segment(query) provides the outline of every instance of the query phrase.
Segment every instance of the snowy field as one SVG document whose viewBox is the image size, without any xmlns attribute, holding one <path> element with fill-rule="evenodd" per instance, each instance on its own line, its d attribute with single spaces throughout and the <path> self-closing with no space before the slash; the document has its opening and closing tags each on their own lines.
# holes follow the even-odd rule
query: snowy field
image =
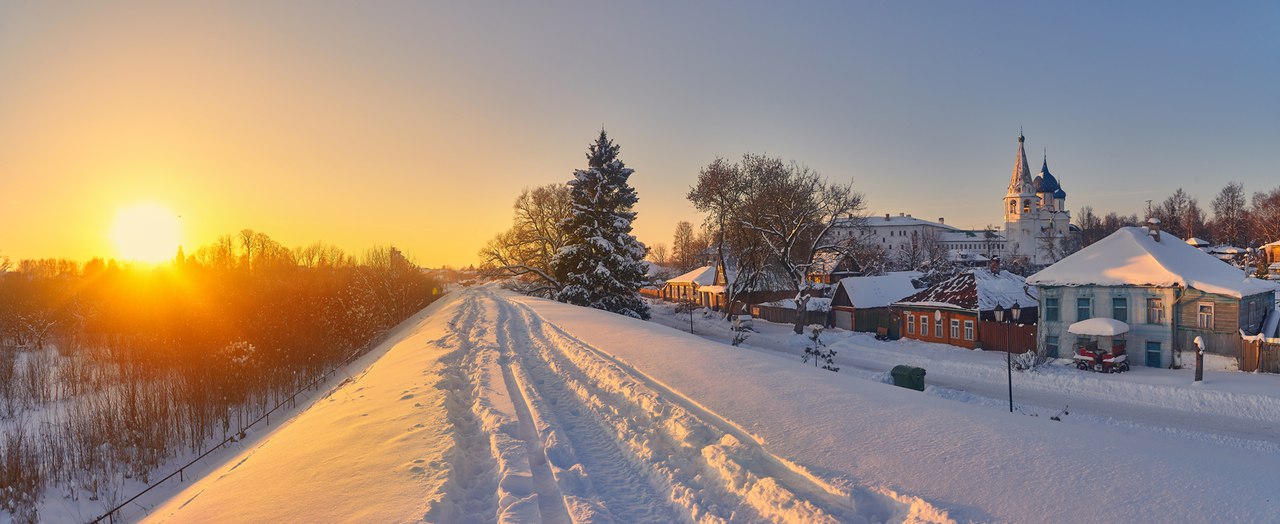
<svg viewBox="0 0 1280 524">
<path fill-rule="evenodd" d="M 845 332 L 827 335 L 843 369 L 837 374 L 799 363 L 802 341 L 785 326 L 761 325 L 744 347 L 730 347 L 724 321 L 695 318 L 695 328 L 712 340 L 660 324 L 687 327 L 688 318 L 658 308 L 651 323 L 481 287 L 462 290 L 442 299 L 373 354 L 351 380 L 166 501 L 136 509 L 130 517 L 162 522 L 358 521 L 511 522 L 900 522 L 1266 522 L 1280 512 L 1273 490 L 1280 477 L 1276 377 L 1219 371 L 1194 388 L 1187 372 L 1141 369 L 1111 377 L 1057 367 L 1013 377 L 1018 414 L 1006 412 L 1003 355 L 912 343 L 883 343 Z M 928 368 L 925 393 L 885 385 L 884 368 L 901 362 Z"/>
</svg>

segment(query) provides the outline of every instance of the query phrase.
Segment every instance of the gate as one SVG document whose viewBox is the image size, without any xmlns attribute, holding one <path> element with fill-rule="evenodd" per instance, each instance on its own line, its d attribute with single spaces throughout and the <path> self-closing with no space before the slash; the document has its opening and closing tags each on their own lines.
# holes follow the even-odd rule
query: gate
<svg viewBox="0 0 1280 524">
<path fill-rule="evenodd" d="M 1280 373 L 1280 339 L 1260 339 L 1244 340 L 1241 346 L 1240 370 L 1248 372 L 1257 371 L 1268 373 Z"/>
</svg>

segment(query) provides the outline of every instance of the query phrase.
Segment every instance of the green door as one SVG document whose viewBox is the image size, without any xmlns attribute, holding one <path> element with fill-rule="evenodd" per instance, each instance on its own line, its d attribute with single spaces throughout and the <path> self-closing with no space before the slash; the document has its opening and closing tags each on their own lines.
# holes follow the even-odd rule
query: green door
<svg viewBox="0 0 1280 524">
<path fill-rule="evenodd" d="M 1161 342 L 1149 341 L 1146 344 L 1146 354 L 1145 365 L 1148 367 L 1161 367 Z"/>
</svg>

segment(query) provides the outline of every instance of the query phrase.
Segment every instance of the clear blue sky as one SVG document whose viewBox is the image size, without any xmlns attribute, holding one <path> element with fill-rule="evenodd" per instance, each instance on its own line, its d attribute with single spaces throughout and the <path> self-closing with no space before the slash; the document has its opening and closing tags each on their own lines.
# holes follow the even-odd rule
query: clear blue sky
<svg viewBox="0 0 1280 524">
<path fill-rule="evenodd" d="M 1047 147 L 1051 169 L 1062 181 L 1070 207 L 1133 212 L 1183 186 L 1206 206 L 1223 183 L 1239 180 L 1248 192 L 1280 186 L 1280 3 L 953 2 L 809 3 L 699 2 L 362 3 L 259 5 L 230 6 L 0 4 L 0 174 L 11 189 L 0 192 L 0 252 L 14 257 L 63 256 L 86 259 L 93 240 L 74 235 L 134 199 L 163 202 L 183 216 L 187 245 L 207 244 L 217 234 L 251 226 L 291 246 L 325 239 L 352 250 L 395 242 L 427 265 L 472 263 L 482 243 L 509 224 L 510 204 L 522 187 L 566 181 L 602 124 L 620 145 L 641 198 L 636 233 L 646 243 L 668 242 L 677 220 L 700 220 L 683 196 L 701 166 L 718 156 L 765 153 L 802 162 L 834 179 L 850 179 L 867 195 L 870 213 L 904 212 L 969 227 L 997 223 L 1021 126 L 1034 169 Z M 83 226 L 59 225 L 65 216 L 79 217 Z"/>
</svg>

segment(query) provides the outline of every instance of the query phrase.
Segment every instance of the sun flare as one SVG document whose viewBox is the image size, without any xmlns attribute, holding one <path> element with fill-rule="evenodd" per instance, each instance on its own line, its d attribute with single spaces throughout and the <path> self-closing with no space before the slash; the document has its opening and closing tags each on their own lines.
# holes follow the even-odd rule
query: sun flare
<svg viewBox="0 0 1280 524">
<path fill-rule="evenodd" d="M 109 235 L 116 246 L 117 254 L 121 259 L 150 263 L 155 263 L 170 259 L 174 256 L 181 240 L 181 224 L 177 215 L 162 205 L 148 203 L 120 209 L 117 213 Z"/>
</svg>

